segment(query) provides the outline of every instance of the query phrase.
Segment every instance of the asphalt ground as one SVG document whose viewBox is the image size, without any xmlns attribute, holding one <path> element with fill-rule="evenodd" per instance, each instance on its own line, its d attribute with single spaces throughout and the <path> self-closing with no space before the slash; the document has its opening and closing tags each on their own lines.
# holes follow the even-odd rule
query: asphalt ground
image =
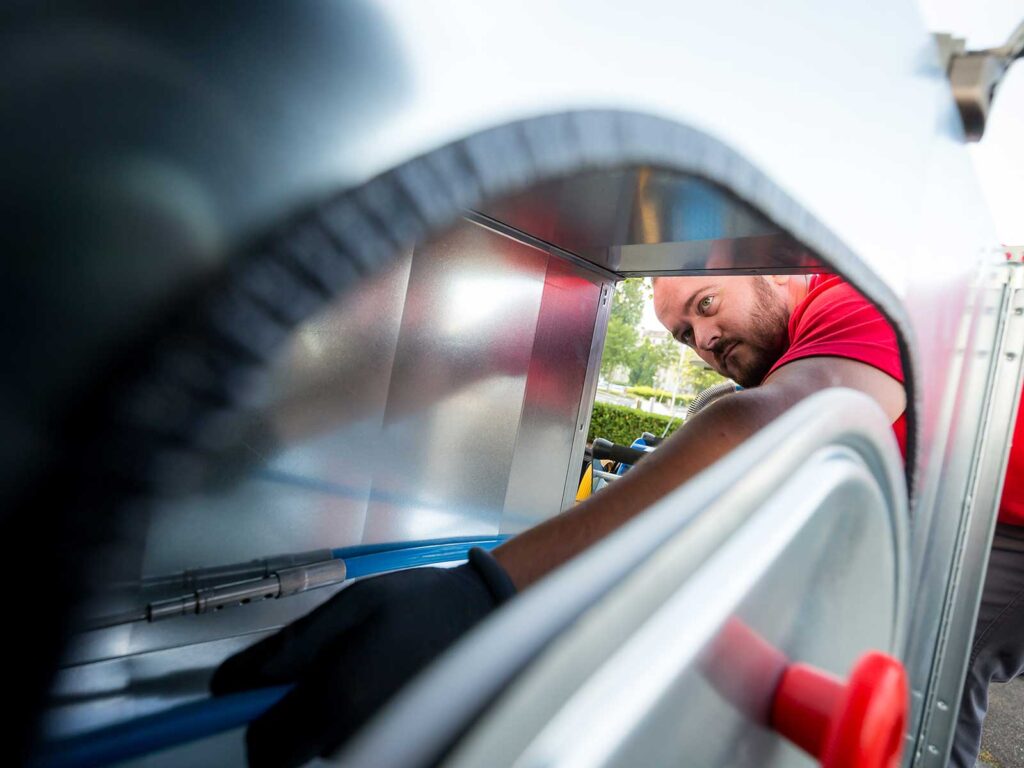
<svg viewBox="0 0 1024 768">
<path fill-rule="evenodd" d="M 977 768 L 1024 768 L 1024 678 L 1018 678 L 1010 683 L 1000 684 L 992 683 L 989 688 L 989 706 L 984 724 L 982 746 Z"/>
</svg>

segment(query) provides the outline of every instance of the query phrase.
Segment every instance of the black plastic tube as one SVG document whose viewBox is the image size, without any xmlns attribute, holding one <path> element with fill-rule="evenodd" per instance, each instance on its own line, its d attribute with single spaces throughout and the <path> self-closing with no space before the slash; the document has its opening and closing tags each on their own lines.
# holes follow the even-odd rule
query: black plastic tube
<svg viewBox="0 0 1024 768">
<path fill-rule="evenodd" d="M 624 464 L 633 465 L 646 456 L 646 452 L 633 448 L 616 444 L 602 438 L 597 438 L 593 441 L 591 449 L 594 459 L 603 460 L 612 460 Z"/>
</svg>

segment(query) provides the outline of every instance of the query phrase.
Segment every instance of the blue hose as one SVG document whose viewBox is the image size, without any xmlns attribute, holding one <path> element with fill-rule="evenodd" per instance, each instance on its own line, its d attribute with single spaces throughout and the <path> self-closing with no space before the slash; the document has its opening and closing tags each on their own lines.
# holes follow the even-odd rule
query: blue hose
<svg viewBox="0 0 1024 768">
<path fill-rule="evenodd" d="M 499 545 L 508 537 L 503 536 L 495 538 L 469 538 L 452 542 L 434 543 L 406 548 L 372 552 L 360 555 L 344 557 L 348 578 L 356 578 L 379 573 L 401 569 L 465 559 L 469 550 L 477 546 L 489 550 Z"/>
<path fill-rule="evenodd" d="M 57 741 L 44 746 L 42 754 L 33 761 L 34 768 L 85 768 L 118 762 L 242 726 L 259 716 L 283 697 L 292 686 L 276 686 L 192 702 L 160 712 Z"/>
<path fill-rule="evenodd" d="M 41 754 L 33 763 L 34 768 L 83 768 L 106 765 L 206 737 L 244 725 L 258 717 L 286 694 L 291 686 L 279 686 L 200 700 L 128 721 L 52 742 L 43 746 Z M 362 545 L 331 550 L 334 557 L 345 560 L 347 578 L 357 578 L 390 571 L 465 559 L 470 548 L 479 547 L 490 550 L 510 537 L 503 535 L 487 537 L 476 536 L 382 544 Z"/>
<path fill-rule="evenodd" d="M 365 544 L 332 549 L 333 557 L 348 561 L 350 558 L 385 552 L 397 553 L 407 550 L 435 546 L 444 546 L 465 545 L 465 550 L 478 546 L 489 549 L 508 539 L 510 535 L 500 535 L 492 536 L 476 535 L 474 536 L 452 537 L 440 539 L 415 540 L 374 544 Z"/>
</svg>

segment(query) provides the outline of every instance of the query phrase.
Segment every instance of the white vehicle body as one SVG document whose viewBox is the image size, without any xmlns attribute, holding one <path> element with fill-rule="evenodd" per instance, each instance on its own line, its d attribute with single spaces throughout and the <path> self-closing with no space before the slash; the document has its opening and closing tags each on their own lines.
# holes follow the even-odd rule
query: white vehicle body
<svg viewBox="0 0 1024 768">
<path fill-rule="evenodd" d="M 701 273 L 711 247 L 732 247 L 740 272 L 838 270 L 894 323 L 904 356 L 913 437 L 905 476 L 888 429 L 865 402 L 834 392 L 758 437 L 467 638 L 351 748 L 347 760 L 410 764 L 436 756 L 443 729 L 425 704 L 439 689 L 473 698 L 454 681 L 474 662 L 498 671 L 477 730 L 442 751 L 453 764 L 636 765 L 800 765 L 808 759 L 700 681 L 700 659 L 730 616 L 739 616 L 792 657 L 844 675 L 859 654 L 874 647 L 902 658 L 913 689 L 903 765 L 942 766 L 946 760 L 1019 389 L 1024 330 L 1022 268 L 1006 263 L 969 163 L 958 113 L 933 41 L 911 0 L 850 5 L 530 2 L 512 4 L 375 2 L 202 10 L 189 20 L 147 12 L 21 19 L 10 26 L 8 54 L 29 83 L 6 102 L 18 136 L 10 163 L 27 190 L 64 189 L 70 203 L 32 208 L 42 225 L 69 235 L 47 248 L 41 271 L 60 275 L 84 253 L 119 277 L 72 300 L 39 288 L 36 310 L 91 331 L 16 383 L 9 411 L 28 415 L 11 439 L 24 448 L 41 423 L 34 416 L 75 402 L 56 381 L 81 377 L 190 282 L 201 284 L 231 256 L 238 275 L 263 251 L 249 243 L 268 231 L 298 244 L 304 223 L 353 210 L 340 246 L 389 253 L 336 298 L 294 310 L 257 383 L 239 395 L 217 445 L 226 455 L 245 445 L 253 453 L 226 482 L 203 484 L 187 459 L 158 466 L 162 492 L 142 499 L 148 520 L 120 574 L 128 580 L 326 546 L 516 533 L 572 504 L 613 284 L 626 275 Z M 230 652 L 306 611 L 332 589 L 280 601 L 158 624 L 125 625 L 75 635 L 58 677 L 48 733 L 63 737 L 202 696 L 202 687 L 171 672 L 209 669 Z M 69 153 L 32 166 L 43 94 L 87 96 L 92 109 L 67 114 Z M 237 731 L 188 747 L 201 762 L 242 759 Z M 530 658 L 498 642 L 537 618 Z M 420 717 L 408 754 L 374 752 Z M 549 619 L 564 594 L 591 595 L 573 616 Z M 653 657 L 660 663 L 635 686 L 637 664 Z M 569 737 L 583 731 L 603 735 L 583 745 Z M 468 710 L 444 727 L 462 734 Z"/>
</svg>

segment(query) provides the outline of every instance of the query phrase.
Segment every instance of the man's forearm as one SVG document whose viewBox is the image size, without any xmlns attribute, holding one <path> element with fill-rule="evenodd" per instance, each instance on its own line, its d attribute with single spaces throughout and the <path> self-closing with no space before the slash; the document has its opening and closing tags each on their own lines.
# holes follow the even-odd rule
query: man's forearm
<svg viewBox="0 0 1024 768">
<path fill-rule="evenodd" d="M 518 589 L 522 590 L 558 566 L 605 536 L 723 456 L 792 405 L 792 399 L 768 387 L 741 393 L 718 401 L 691 419 L 656 451 L 620 479 L 589 499 L 562 514 L 519 535 L 494 551 L 494 555 L 509 574 Z"/>
</svg>

